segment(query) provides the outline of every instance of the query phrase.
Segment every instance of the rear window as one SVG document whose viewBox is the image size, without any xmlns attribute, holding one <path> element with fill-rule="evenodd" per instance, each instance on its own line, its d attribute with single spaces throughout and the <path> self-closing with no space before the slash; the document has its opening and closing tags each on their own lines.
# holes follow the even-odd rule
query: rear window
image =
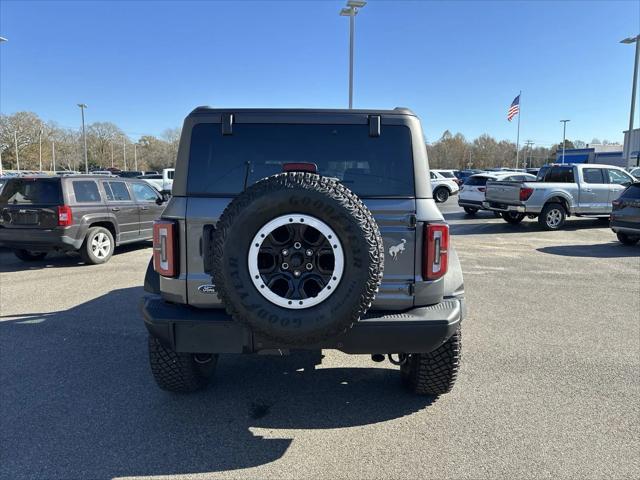
<svg viewBox="0 0 640 480">
<path fill-rule="evenodd" d="M 81 203 L 90 202 L 100 202 L 101 200 L 97 185 L 95 181 L 72 181 L 75 197 L 77 202 Z"/>
<path fill-rule="evenodd" d="M 636 183 L 628 187 L 622 194 L 620 198 L 631 199 L 640 199 L 640 183 Z"/>
<path fill-rule="evenodd" d="M 444 177 L 447 178 L 455 178 L 455 176 L 453 172 L 445 171 L 439 171 L 438 173 Z"/>
<path fill-rule="evenodd" d="M 488 178 L 489 177 L 481 176 L 471 176 L 465 181 L 464 185 L 475 186 L 485 186 L 487 182 Z"/>
<path fill-rule="evenodd" d="M 195 126 L 192 131 L 187 188 L 189 194 L 235 195 L 243 190 L 246 176 L 248 186 L 267 176 L 282 172 L 282 163 L 303 162 L 316 163 L 319 173 L 325 176 L 336 177 L 357 194 L 361 196 L 414 196 L 413 160 L 410 130 L 406 127 L 384 125 L 380 137 L 370 137 L 368 125 L 260 124 L 234 124 L 232 135 L 222 135 L 220 125 L 203 123 Z"/>
<path fill-rule="evenodd" d="M 174 177 L 175 171 L 173 170 L 169 170 L 171 171 L 167 171 L 166 175 L 168 179 L 173 179 Z M 162 176 L 161 177 L 162 179 Z"/>
<path fill-rule="evenodd" d="M 545 171 L 544 182 L 555 183 L 573 183 L 575 182 L 574 178 L 573 167 L 552 167 Z M 540 180 L 541 176 L 543 173 L 542 168 L 537 178 Z"/>
<path fill-rule="evenodd" d="M 53 179 L 42 178 L 38 179 L 12 179 L 8 180 L 0 195 L 0 203 L 19 204 L 62 204 L 61 188 L 59 179 Z"/>
</svg>

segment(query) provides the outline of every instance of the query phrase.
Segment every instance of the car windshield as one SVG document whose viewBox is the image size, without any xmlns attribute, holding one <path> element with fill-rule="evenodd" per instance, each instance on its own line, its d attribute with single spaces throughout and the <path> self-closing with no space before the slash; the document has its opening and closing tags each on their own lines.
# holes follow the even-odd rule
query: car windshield
<svg viewBox="0 0 640 480">
<path fill-rule="evenodd" d="M 269 124 L 234 124 L 232 135 L 223 135 L 219 124 L 202 123 L 193 128 L 191 142 L 187 189 L 190 194 L 236 195 L 248 186 L 265 177 L 282 172 L 284 163 L 314 163 L 321 175 L 337 178 L 357 194 L 364 197 L 389 196 L 414 196 L 414 184 L 411 133 L 406 126 L 384 125 L 380 137 L 370 137 L 368 125 Z"/>
<path fill-rule="evenodd" d="M 61 204 L 61 194 L 60 181 L 55 178 L 41 178 L 37 179 L 22 178 L 18 179 L 12 179 L 8 180 L 0 195 L 0 204 Z"/>
</svg>

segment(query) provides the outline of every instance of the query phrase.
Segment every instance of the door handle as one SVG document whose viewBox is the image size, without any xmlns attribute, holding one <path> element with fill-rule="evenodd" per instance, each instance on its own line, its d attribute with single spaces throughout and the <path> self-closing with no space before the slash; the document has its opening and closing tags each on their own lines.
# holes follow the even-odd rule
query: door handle
<svg viewBox="0 0 640 480">
<path fill-rule="evenodd" d="M 141 206 L 141 208 L 140 206 L 141 210 L 149 210 L 149 207 L 147 206 Z"/>
<path fill-rule="evenodd" d="M 583 189 L 585 192 L 591 192 L 594 190 L 587 188 Z"/>
<path fill-rule="evenodd" d="M 118 207 L 112 207 L 111 210 L 115 212 L 121 211 L 120 210 L 120 208 Z"/>
</svg>

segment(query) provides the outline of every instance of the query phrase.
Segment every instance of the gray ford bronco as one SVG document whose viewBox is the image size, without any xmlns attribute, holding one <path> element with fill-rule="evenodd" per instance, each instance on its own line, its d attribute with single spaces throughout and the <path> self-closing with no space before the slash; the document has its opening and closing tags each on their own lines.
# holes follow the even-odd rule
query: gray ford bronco
<svg viewBox="0 0 640 480">
<path fill-rule="evenodd" d="M 374 361 L 389 360 L 400 367 L 401 380 L 413 393 L 438 396 L 451 390 L 459 369 L 461 338 L 460 328 L 465 312 L 463 279 L 459 260 L 449 240 L 449 230 L 432 197 L 424 135 L 418 118 L 409 110 L 216 109 L 199 106 L 187 116 L 182 130 L 171 200 L 154 227 L 154 252 L 146 276 L 142 312 L 149 335 L 149 353 L 152 373 L 160 388 L 183 393 L 200 389 L 210 382 L 220 353 L 285 354 L 295 350 L 335 349 L 351 354 L 370 354 Z"/>
</svg>

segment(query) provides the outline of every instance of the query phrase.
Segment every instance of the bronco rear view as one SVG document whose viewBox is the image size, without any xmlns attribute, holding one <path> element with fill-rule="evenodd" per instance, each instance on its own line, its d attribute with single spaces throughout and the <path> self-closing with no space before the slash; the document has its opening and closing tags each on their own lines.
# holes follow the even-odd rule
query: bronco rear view
<svg viewBox="0 0 640 480">
<path fill-rule="evenodd" d="M 208 385 L 221 353 L 287 353 L 294 350 L 336 349 L 351 354 L 370 354 L 375 362 L 387 358 L 399 367 L 403 383 L 416 394 L 437 395 L 450 391 L 456 378 L 460 362 L 461 323 L 465 312 L 463 278 L 458 258 L 449 238 L 449 229 L 432 197 L 425 143 L 419 119 L 409 110 L 300 110 L 216 109 L 201 106 L 189 114 L 182 129 L 171 200 L 154 227 L 154 255 L 147 271 L 142 311 L 149 334 L 149 352 L 152 373 L 161 389 L 188 393 Z"/>
</svg>

